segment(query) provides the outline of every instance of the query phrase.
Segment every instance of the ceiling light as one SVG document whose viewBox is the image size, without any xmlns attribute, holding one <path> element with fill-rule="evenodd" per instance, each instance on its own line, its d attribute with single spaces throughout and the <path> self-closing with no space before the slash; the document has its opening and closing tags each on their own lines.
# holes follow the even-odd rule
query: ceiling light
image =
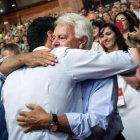
<svg viewBox="0 0 140 140">
<path fill-rule="evenodd" d="M 0 9 L 0 13 L 3 13 L 5 11 L 2 9 Z"/>
<path fill-rule="evenodd" d="M 15 7 L 17 5 L 13 4 L 12 3 L 12 7 Z"/>
</svg>

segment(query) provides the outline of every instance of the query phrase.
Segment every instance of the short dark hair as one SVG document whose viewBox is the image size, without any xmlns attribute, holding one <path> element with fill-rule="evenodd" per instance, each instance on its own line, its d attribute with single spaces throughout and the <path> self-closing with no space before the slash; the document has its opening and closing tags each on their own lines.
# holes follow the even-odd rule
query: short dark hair
<svg viewBox="0 0 140 140">
<path fill-rule="evenodd" d="M 95 26 L 99 28 L 104 24 L 104 21 L 102 20 L 95 20 L 92 22 L 92 26 Z"/>
<path fill-rule="evenodd" d="M 6 50 L 8 50 L 14 52 L 14 54 L 19 54 L 20 53 L 19 48 L 20 47 L 16 44 L 12 43 L 7 43 L 9 44 L 4 45 L 1 50 L 1 54 L 2 53 Z"/>
<path fill-rule="evenodd" d="M 128 51 L 128 47 L 127 44 L 126 44 L 122 34 L 121 33 L 117 27 L 117 26 L 111 23 L 106 23 L 100 28 L 99 33 L 99 35 L 101 35 L 103 31 L 104 28 L 108 27 L 114 32 L 116 37 L 116 41 L 118 45 L 118 48 L 119 50 Z M 106 47 L 105 50 L 106 51 L 107 51 Z"/>
<path fill-rule="evenodd" d="M 27 32 L 27 41 L 29 45 L 29 49 L 30 47 L 29 51 L 33 51 L 36 47 L 43 46 L 47 39 L 47 32 L 51 30 L 52 31 L 54 31 L 54 23 L 56 20 L 56 18 L 54 17 L 49 16 L 45 17 L 40 17 L 34 20 L 30 25 Z"/>
</svg>

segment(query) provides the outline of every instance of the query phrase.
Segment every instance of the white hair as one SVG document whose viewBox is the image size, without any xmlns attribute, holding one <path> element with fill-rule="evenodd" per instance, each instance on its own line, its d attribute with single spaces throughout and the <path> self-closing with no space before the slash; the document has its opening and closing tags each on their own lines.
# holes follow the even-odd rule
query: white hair
<svg viewBox="0 0 140 140">
<path fill-rule="evenodd" d="M 88 40 L 87 44 L 86 44 L 84 49 L 90 49 L 92 45 L 93 39 L 92 30 L 92 26 L 90 22 L 91 21 L 89 21 L 85 18 L 75 13 L 67 13 L 65 14 L 64 14 L 57 19 L 56 24 L 56 25 L 59 24 L 66 24 L 74 26 L 75 33 L 75 37 L 78 38 L 83 38 L 81 37 L 85 36 L 89 39 Z"/>
</svg>

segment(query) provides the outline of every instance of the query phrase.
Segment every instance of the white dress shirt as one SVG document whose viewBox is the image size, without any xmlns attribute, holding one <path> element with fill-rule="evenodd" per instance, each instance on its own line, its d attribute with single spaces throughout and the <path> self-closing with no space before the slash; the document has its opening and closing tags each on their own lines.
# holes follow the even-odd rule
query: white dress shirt
<svg viewBox="0 0 140 140">
<path fill-rule="evenodd" d="M 51 51 L 58 57 L 58 62 L 55 67 L 51 66 L 45 67 L 38 67 L 34 68 L 24 67 L 20 69 L 15 71 L 8 76 L 3 87 L 2 91 L 4 107 L 5 107 L 6 119 L 7 127 L 9 135 L 9 140 L 38 140 L 42 139 L 46 140 L 66 140 L 71 139 L 69 135 L 64 133 L 52 133 L 47 130 L 43 130 L 31 132 L 26 134 L 23 131 L 24 128 L 22 128 L 16 124 L 16 119 L 20 111 L 27 110 L 25 106 L 26 104 L 31 103 L 37 104 L 43 107 L 47 112 L 54 113 L 58 113 L 77 112 L 82 113 L 82 108 L 81 85 L 79 82 L 84 80 L 93 78 L 94 79 L 98 78 L 102 78 L 119 73 L 128 73 L 133 71 L 137 66 L 136 61 L 127 53 L 120 51 L 112 53 L 107 54 L 95 53 L 94 54 L 89 51 L 77 49 L 72 49 L 64 47 L 60 47 L 62 48 L 57 48 Z M 110 68 L 110 65 L 114 65 L 114 68 Z"/>
</svg>

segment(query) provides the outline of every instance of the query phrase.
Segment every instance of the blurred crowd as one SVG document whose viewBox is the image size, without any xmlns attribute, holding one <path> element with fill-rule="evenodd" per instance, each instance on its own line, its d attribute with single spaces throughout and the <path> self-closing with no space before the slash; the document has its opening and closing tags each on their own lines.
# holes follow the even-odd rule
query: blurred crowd
<svg viewBox="0 0 140 140">
<path fill-rule="evenodd" d="M 115 18 L 116 15 L 121 12 L 123 13 L 124 12 L 128 14 L 128 16 L 132 17 L 133 19 L 128 21 L 131 22 L 131 20 L 133 25 L 138 28 L 139 27 L 140 11 L 140 4 L 139 0 L 135 0 L 131 2 L 126 1 L 123 3 L 120 2 L 122 1 L 117 1 L 108 5 L 105 6 L 101 5 L 95 7 L 97 7 L 96 10 L 86 10 L 85 8 L 81 8 L 79 11 L 79 13 L 82 17 L 83 16 L 92 22 L 99 20 L 104 22 L 107 23 L 116 23 Z M 3 28 L 1 28 L 0 33 L 0 49 L 4 47 L 3 46 L 9 43 L 12 43 L 17 44 L 21 53 L 27 52 L 29 51 L 29 47 L 27 41 L 27 31 L 29 24 L 30 26 L 31 21 L 26 22 L 22 22 L 15 24 L 10 25 L 7 20 L 4 24 Z M 52 14 L 52 16 L 58 17 L 60 15 L 56 14 Z M 132 35 L 134 38 L 138 35 Z M 126 37 L 126 32 L 125 34 L 125 39 Z M 136 30 L 134 29 L 133 29 L 134 32 Z M 131 31 L 132 33 L 132 29 Z M 93 27 L 94 29 L 94 26 Z M 128 30 L 129 32 L 129 29 Z"/>
<path fill-rule="evenodd" d="M 28 22 L 24 23 L 19 23 L 16 25 L 17 24 L 11 25 L 7 22 L 5 22 L 5 24 L 3 25 L 5 25 L 0 34 L 0 39 L 1 45 L 0 43 L 0 48 L 3 48 L 3 46 L 9 43 L 13 43 L 18 45 L 21 52 L 28 52 L 29 47 L 27 41 L 27 32 L 28 26 L 30 22 L 26 23 Z"/>
</svg>

